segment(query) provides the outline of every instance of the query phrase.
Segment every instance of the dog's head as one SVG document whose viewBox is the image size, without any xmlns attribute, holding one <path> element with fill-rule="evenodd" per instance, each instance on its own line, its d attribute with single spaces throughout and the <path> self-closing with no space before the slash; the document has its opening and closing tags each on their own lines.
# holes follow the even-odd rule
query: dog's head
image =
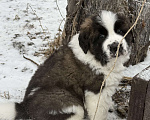
<svg viewBox="0 0 150 120">
<path fill-rule="evenodd" d="M 110 60 L 116 57 L 117 46 L 122 39 L 123 37 L 130 27 L 130 24 L 128 20 L 124 17 L 109 11 L 102 11 L 98 16 L 94 16 L 86 18 L 84 22 L 81 26 L 81 29 L 79 35 L 79 44 L 85 54 L 89 51 L 94 55 L 96 60 L 100 61 L 102 65 L 106 65 Z M 122 56 L 122 57 L 128 54 L 129 54 L 131 46 L 133 39 L 131 32 L 124 38 L 120 46 L 118 57 Z"/>
</svg>

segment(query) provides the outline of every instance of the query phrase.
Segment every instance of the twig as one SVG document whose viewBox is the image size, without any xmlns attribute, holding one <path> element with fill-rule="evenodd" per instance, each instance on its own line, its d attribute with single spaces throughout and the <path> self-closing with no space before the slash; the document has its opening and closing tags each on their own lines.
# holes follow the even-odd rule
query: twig
<svg viewBox="0 0 150 120">
<path fill-rule="evenodd" d="M 40 26 L 43 32 L 44 32 L 44 28 L 43 27 L 40 19 L 36 13 L 35 9 L 34 11 L 32 7 L 28 2 L 27 4 L 27 8 L 28 10 L 28 5 L 30 7 L 34 14 L 35 16 L 36 14 L 36 18 L 37 17 L 40 24 Z"/>
<path fill-rule="evenodd" d="M 115 62 L 114 60 L 114 64 L 108 75 L 106 77 L 102 83 L 100 90 L 98 101 L 95 113 L 93 119 L 94 120 L 95 120 L 96 114 L 98 110 L 98 105 L 99 107 L 100 100 L 102 89 L 105 83 L 105 82 L 113 71 L 115 67 L 118 57 L 119 51 L 120 46 L 123 40 L 127 35 L 133 28 L 137 23 L 137 21 L 138 21 L 142 11 L 145 3 L 147 1 L 145 0 L 144 0 L 142 4 L 142 6 L 137 18 L 135 22 L 127 32 L 121 40 L 117 48 L 116 57 Z"/>
<path fill-rule="evenodd" d="M 10 99 L 9 90 L 8 93 L 4 92 L 4 96 L 6 99 Z"/>
<path fill-rule="evenodd" d="M 124 76 L 123 79 L 128 80 L 132 80 L 134 78 L 132 77 L 128 77 Z"/>
<path fill-rule="evenodd" d="M 41 66 L 39 64 L 29 58 L 28 58 L 23 55 L 23 59 L 24 58 L 30 61 L 38 66 Z"/>
<path fill-rule="evenodd" d="M 65 18 L 64 18 L 58 5 L 58 1 L 56 0 L 56 4 L 60 14 L 63 20 L 64 22 L 65 20 Z"/>
</svg>

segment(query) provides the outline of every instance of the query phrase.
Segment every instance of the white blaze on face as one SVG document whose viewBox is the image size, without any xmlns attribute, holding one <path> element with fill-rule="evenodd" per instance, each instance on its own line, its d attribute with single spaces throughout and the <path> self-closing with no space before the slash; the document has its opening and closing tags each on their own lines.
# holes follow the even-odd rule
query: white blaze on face
<svg viewBox="0 0 150 120">
<path fill-rule="evenodd" d="M 101 14 L 101 21 L 103 26 L 107 29 L 109 33 L 107 34 L 113 34 L 114 32 L 114 23 L 116 22 L 117 18 L 116 14 L 115 14 L 110 11 L 102 11 Z"/>
</svg>

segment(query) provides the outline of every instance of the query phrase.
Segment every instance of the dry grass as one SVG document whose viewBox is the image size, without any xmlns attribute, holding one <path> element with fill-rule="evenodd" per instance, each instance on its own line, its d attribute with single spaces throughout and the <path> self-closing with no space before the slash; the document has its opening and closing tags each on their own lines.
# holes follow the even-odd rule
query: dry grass
<svg viewBox="0 0 150 120">
<path fill-rule="evenodd" d="M 35 33 L 35 35 L 33 35 L 29 32 L 27 33 L 29 34 L 27 34 L 30 39 L 32 40 L 33 39 L 37 39 L 35 38 L 39 35 L 44 36 L 42 37 L 44 42 L 46 39 L 48 42 L 48 48 L 46 49 L 41 49 L 37 52 L 35 52 L 34 56 L 38 56 L 42 54 L 43 55 L 47 58 L 56 50 L 60 47 L 61 43 L 62 30 L 60 28 L 63 21 L 65 21 L 65 20 L 62 15 L 57 2 L 56 0 L 56 4 L 60 14 L 62 16 L 62 20 L 59 25 L 58 27 L 58 31 L 55 36 L 53 40 L 50 40 L 49 36 L 45 35 L 48 34 L 49 34 L 48 28 L 45 30 L 43 26 L 39 16 L 38 16 L 36 12 L 32 7 L 30 4 L 27 4 L 26 10 L 29 15 L 29 9 L 31 9 L 33 13 L 36 17 L 36 20 L 40 21 L 39 22 L 39 24 L 43 32 Z M 23 56 L 24 58 L 32 62 L 38 66 L 38 64 L 31 59 L 24 56 Z M 29 27 L 28 25 L 27 27 Z"/>
<path fill-rule="evenodd" d="M 4 93 L 0 93 L 0 96 L 1 98 L 10 99 L 10 96 L 9 91 L 5 91 Z"/>
</svg>

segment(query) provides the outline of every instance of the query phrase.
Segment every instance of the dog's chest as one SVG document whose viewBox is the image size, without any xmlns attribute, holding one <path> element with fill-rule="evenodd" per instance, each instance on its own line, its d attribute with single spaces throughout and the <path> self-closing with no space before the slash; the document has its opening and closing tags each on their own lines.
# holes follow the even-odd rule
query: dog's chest
<svg viewBox="0 0 150 120">
<path fill-rule="evenodd" d="M 102 95 L 105 96 L 107 96 L 111 98 L 115 93 L 118 86 L 122 78 L 122 74 L 120 73 L 114 73 L 112 72 L 109 76 L 105 75 L 104 78 L 105 80 L 106 78 L 105 86 L 102 91 Z"/>
</svg>

